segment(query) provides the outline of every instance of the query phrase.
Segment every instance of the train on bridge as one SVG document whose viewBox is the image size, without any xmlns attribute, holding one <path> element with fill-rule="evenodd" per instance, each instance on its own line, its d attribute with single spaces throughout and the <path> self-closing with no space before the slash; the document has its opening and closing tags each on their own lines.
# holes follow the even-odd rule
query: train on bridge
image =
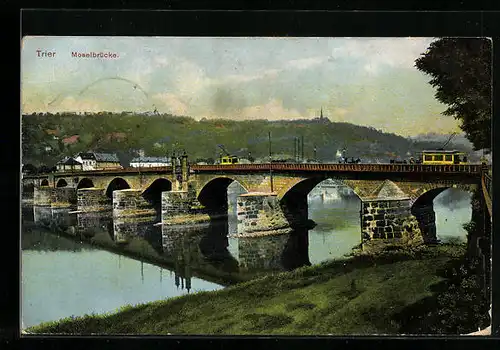
<svg viewBox="0 0 500 350">
<path fill-rule="evenodd" d="M 460 165 L 469 164 L 466 152 L 462 152 L 455 150 L 425 150 L 420 152 L 418 158 L 411 157 L 407 160 L 397 160 L 391 159 L 390 162 L 392 164 L 413 164 L 436 165 Z"/>
</svg>

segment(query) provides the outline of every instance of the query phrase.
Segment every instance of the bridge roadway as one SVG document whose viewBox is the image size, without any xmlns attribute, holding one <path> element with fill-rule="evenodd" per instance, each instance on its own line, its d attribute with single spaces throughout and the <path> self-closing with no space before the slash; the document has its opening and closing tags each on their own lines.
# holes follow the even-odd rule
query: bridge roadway
<svg viewBox="0 0 500 350">
<path fill-rule="evenodd" d="M 222 165 L 189 165 L 190 173 L 217 172 L 246 172 L 244 173 L 274 171 L 285 172 L 350 172 L 395 173 L 428 173 L 451 174 L 471 174 L 480 176 L 484 167 L 480 164 L 456 165 L 433 165 L 411 164 L 334 164 L 322 163 L 318 164 L 268 163 L 266 164 L 244 164 Z M 162 167 L 132 168 L 85 171 L 66 171 L 53 173 L 54 176 L 68 176 L 68 174 L 79 176 L 90 176 L 127 174 L 168 173 L 172 172 L 172 166 L 166 166 Z M 26 175 L 22 178 L 29 179 L 45 178 L 49 174 L 40 174 L 38 175 Z"/>
</svg>

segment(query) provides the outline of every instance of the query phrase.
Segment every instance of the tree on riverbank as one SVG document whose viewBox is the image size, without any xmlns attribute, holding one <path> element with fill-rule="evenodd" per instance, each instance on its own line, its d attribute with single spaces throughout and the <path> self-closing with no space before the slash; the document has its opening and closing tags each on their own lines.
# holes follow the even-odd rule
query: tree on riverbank
<svg viewBox="0 0 500 350">
<path fill-rule="evenodd" d="M 415 61 L 416 68 L 432 77 L 429 83 L 437 89 L 435 96 L 437 100 L 449 106 L 442 114 L 452 116 L 461 121 L 461 128 L 466 133 L 466 137 L 473 143 L 475 150 L 491 148 L 492 83 L 491 74 L 491 62 L 492 44 L 491 40 L 484 38 L 443 38 L 431 43 L 427 51 Z"/>
</svg>

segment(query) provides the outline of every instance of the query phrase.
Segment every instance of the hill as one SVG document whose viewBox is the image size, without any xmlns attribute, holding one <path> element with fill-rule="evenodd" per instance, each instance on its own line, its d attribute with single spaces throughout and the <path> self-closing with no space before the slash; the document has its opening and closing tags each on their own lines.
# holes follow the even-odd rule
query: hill
<svg viewBox="0 0 500 350">
<path fill-rule="evenodd" d="M 338 123 L 325 120 L 287 120 L 279 121 L 255 120 L 237 121 L 225 119 L 203 119 L 199 121 L 189 117 L 179 117 L 166 114 L 158 115 L 148 115 L 144 114 L 99 112 L 94 114 L 59 113 L 55 114 L 43 113 L 22 116 L 22 140 L 23 164 L 45 165 L 52 166 L 65 156 L 70 156 L 82 151 L 111 152 L 117 153 L 123 165 L 127 165 L 131 158 L 137 155 L 138 149 L 143 149 L 148 156 L 165 156 L 175 150 L 186 150 L 191 161 L 218 157 L 220 153 L 219 144 L 223 144 L 228 151 L 242 157 L 252 156 L 257 159 L 268 159 L 269 151 L 268 132 L 272 135 L 272 153 L 278 157 L 293 158 L 295 138 L 304 141 L 304 159 L 311 159 L 315 156 L 320 162 L 337 161 L 336 152 L 346 148 L 346 155 L 368 161 L 386 162 L 392 158 L 406 158 L 423 149 L 440 147 L 443 143 L 438 140 L 414 140 L 393 134 L 382 132 L 371 127 L 360 126 L 348 123 Z M 456 145 L 452 143 L 448 147 L 468 151 L 472 150 L 465 144 L 461 143 Z"/>
</svg>

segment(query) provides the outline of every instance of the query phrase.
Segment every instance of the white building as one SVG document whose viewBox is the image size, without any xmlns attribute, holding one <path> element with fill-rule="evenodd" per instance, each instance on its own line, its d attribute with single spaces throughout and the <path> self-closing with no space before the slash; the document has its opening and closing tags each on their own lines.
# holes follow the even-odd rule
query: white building
<svg viewBox="0 0 500 350">
<path fill-rule="evenodd" d="M 75 158 L 78 162 L 82 163 L 84 171 L 92 170 L 115 169 L 121 169 L 122 167 L 116 154 L 100 153 L 90 152 L 92 153 L 81 153 Z"/>
<path fill-rule="evenodd" d="M 56 164 L 57 171 L 61 172 L 68 171 L 79 171 L 83 170 L 83 168 L 82 163 L 74 158 L 70 157 L 66 157 Z"/>
<path fill-rule="evenodd" d="M 136 168 L 158 167 L 162 167 L 171 165 L 171 159 L 166 157 L 137 157 L 133 159 L 132 159 L 130 163 L 130 166 Z"/>
</svg>

